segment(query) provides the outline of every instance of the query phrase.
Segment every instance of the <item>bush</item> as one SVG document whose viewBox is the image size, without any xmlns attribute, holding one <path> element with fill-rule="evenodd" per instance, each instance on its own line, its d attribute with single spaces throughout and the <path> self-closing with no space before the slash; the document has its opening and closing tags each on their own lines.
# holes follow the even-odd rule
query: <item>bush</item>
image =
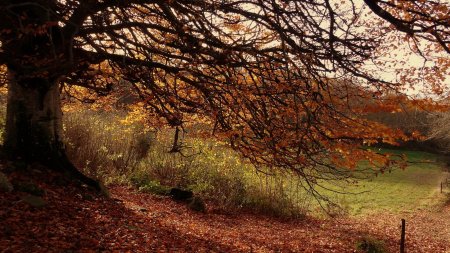
<svg viewBox="0 0 450 253">
<path fill-rule="evenodd" d="M 191 164 L 189 176 L 188 180 L 189 186 L 193 191 L 200 194 L 204 199 L 215 202 L 215 205 L 221 209 L 233 209 L 242 207 L 245 201 L 246 191 L 246 183 L 244 173 L 250 169 L 249 165 L 242 162 L 240 158 L 235 153 L 230 150 L 220 146 L 220 143 L 207 142 L 199 139 L 194 139 L 192 143 L 201 153 L 195 157 Z"/>
</svg>

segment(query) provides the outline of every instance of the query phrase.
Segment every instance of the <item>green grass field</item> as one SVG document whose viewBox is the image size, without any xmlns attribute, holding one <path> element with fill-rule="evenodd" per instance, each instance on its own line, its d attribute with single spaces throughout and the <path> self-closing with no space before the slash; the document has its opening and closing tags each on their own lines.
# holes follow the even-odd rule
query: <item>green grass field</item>
<svg viewBox="0 0 450 253">
<path fill-rule="evenodd" d="M 344 207 L 349 214 L 354 215 L 369 214 L 373 212 L 382 212 L 386 211 L 395 213 L 402 212 L 409 212 L 424 209 L 428 209 L 436 207 L 445 201 L 446 194 L 440 194 L 440 183 L 443 179 L 445 175 L 443 171 L 444 163 L 440 161 L 439 156 L 423 152 L 411 151 L 387 150 L 391 153 L 403 153 L 407 155 L 410 164 L 405 170 L 397 169 L 370 179 L 361 181 L 355 186 L 347 187 L 347 190 L 354 192 L 365 192 L 358 194 L 334 195 L 338 203 Z M 449 189 L 445 189 L 447 193 Z"/>
</svg>

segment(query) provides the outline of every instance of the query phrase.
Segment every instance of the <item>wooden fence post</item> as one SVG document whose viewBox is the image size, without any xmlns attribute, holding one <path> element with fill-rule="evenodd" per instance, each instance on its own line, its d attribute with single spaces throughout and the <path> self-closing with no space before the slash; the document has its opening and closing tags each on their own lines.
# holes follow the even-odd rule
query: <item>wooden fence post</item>
<svg viewBox="0 0 450 253">
<path fill-rule="evenodd" d="M 401 225 L 401 232 L 400 249 L 400 253 L 405 253 L 405 236 L 406 224 L 405 219 L 401 219 L 402 224 Z"/>
</svg>

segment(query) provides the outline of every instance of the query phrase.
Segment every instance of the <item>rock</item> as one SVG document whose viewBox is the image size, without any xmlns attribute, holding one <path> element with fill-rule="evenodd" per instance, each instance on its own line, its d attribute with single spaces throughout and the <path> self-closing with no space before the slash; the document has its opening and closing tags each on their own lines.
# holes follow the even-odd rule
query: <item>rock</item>
<svg viewBox="0 0 450 253">
<path fill-rule="evenodd" d="M 172 199 L 179 201 L 186 201 L 190 200 L 193 196 L 193 192 L 188 190 L 185 190 L 177 188 L 172 188 L 170 191 L 169 195 L 173 198 Z"/>
<path fill-rule="evenodd" d="M 38 208 L 46 207 L 47 203 L 42 197 L 32 195 L 29 195 L 22 197 L 22 200 L 26 203 L 33 207 Z"/>
<path fill-rule="evenodd" d="M 202 198 L 196 196 L 192 198 L 192 199 L 188 205 L 188 207 L 192 210 L 199 212 L 206 212 L 206 206 Z"/>
<path fill-rule="evenodd" d="M 0 173 L 0 192 L 11 192 L 14 188 L 12 184 L 11 184 L 6 176 L 6 175 L 1 172 Z"/>
</svg>

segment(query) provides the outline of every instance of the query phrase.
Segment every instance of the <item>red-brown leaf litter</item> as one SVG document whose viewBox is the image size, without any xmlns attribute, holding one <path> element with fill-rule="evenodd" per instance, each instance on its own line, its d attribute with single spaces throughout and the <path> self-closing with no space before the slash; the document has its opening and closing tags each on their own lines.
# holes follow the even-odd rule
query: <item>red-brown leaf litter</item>
<svg viewBox="0 0 450 253">
<path fill-rule="evenodd" d="M 109 186 L 110 198 L 103 197 L 84 187 L 79 186 L 65 179 L 61 174 L 44 172 L 37 167 L 30 173 L 10 172 L 7 177 L 13 182 L 28 182 L 34 184 L 44 191 L 43 198 L 46 203 L 43 207 L 33 207 L 23 199 L 29 194 L 18 190 L 0 193 L 0 252 L 357 252 L 356 243 L 366 235 L 384 241 L 389 252 L 399 252 L 400 218 L 407 219 L 407 252 L 450 252 L 450 207 L 446 207 L 437 212 L 423 211 L 410 214 L 379 214 L 368 217 L 324 219 L 307 218 L 300 220 L 282 220 L 277 218 L 247 213 L 219 214 L 212 211 L 201 213 L 190 210 L 185 204 L 176 202 L 169 198 L 142 193 L 126 186 Z"/>
</svg>

